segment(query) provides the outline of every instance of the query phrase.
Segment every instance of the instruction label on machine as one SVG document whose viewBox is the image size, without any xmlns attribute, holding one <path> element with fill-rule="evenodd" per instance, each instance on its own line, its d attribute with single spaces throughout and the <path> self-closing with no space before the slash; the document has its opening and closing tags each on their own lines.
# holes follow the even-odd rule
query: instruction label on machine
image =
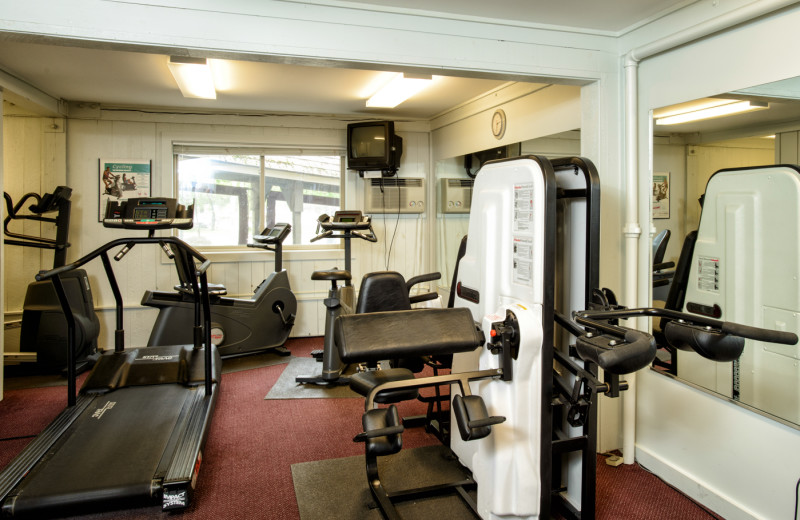
<svg viewBox="0 0 800 520">
<path fill-rule="evenodd" d="M 533 241 L 532 237 L 519 234 L 517 233 L 532 233 L 534 223 L 534 206 L 533 201 L 534 185 L 530 183 L 514 185 L 514 203 L 513 234 L 512 281 L 517 284 L 529 286 L 533 284 Z"/>
<path fill-rule="evenodd" d="M 534 188 L 532 183 L 520 184 L 514 186 L 514 209 L 513 232 L 531 232 L 533 225 L 533 190 Z"/>
<path fill-rule="evenodd" d="M 698 290 L 713 292 L 719 292 L 719 280 L 720 262 L 719 258 L 705 257 L 700 256 L 698 259 Z"/>
<path fill-rule="evenodd" d="M 533 241 L 531 237 L 519 236 L 513 236 L 513 282 L 518 284 L 530 286 L 533 281 Z"/>
</svg>

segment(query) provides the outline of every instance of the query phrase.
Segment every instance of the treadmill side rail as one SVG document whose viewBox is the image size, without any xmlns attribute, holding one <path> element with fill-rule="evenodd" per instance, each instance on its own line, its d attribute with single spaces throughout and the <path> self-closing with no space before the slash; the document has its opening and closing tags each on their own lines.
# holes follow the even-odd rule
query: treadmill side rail
<svg viewBox="0 0 800 520">
<path fill-rule="evenodd" d="M 14 489 L 25 477 L 30 471 L 61 437 L 64 433 L 94 400 L 93 396 L 80 395 L 77 399 L 76 405 L 65 409 L 18 455 L 8 465 L 0 474 L 0 500 L 2 504 L 0 516 L 5 517 L 13 516 L 15 499 L 11 494 Z"/>
</svg>

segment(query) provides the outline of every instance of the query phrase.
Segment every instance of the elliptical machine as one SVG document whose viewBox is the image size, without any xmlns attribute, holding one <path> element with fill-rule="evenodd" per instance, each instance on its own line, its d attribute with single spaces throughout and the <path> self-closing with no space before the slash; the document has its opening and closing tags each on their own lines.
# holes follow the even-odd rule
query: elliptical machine
<svg viewBox="0 0 800 520">
<path fill-rule="evenodd" d="M 223 297 L 227 292 L 223 285 L 209 284 L 211 299 L 211 329 L 212 341 L 223 359 L 271 350 L 283 356 L 291 354 L 284 346 L 294 324 L 297 310 L 297 300 L 291 289 L 287 272 L 282 266 L 282 243 L 291 231 L 291 224 L 279 223 L 263 230 L 262 234 L 253 236 L 255 242 L 247 246 L 275 252 L 275 271 L 259 284 L 251 298 L 237 298 Z M 175 255 L 175 262 L 178 269 L 180 284 L 175 286 L 176 292 L 156 291 L 146 291 L 142 300 L 142 305 L 158 308 L 159 312 L 148 342 L 148 346 L 158 346 L 191 343 L 191 324 L 193 319 L 195 294 L 191 289 L 190 278 L 179 268 L 185 263 Z"/>
<path fill-rule="evenodd" d="M 24 302 L 21 324 L 19 353 L 5 353 L 4 362 L 36 362 L 36 373 L 54 373 L 65 372 L 68 362 L 68 326 L 51 280 L 33 281 L 28 286 Z M 53 269 L 65 266 L 68 243 L 72 188 L 59 185 L 53 192 L 40 195 L 36 193 L 26 193 L 15 205 L 9 194 L 4 192 L 7 214 L 4 223 L 5 244 L 54 250 Z M 75 319 L 75 346 L 76 366 L 79 373 L 91 367 L 97 356 L 97 340 L 100 328 L 99 320 L 95 313 L 92 293 L 86 270 L 76 269 L 64 274 L 62 282 Z M 56 238 L 52 239 L 9 231 L 10 222 L 17 220 L 51 223 L 56 225 Z M 27 208 L 29 213 L 23 214 L 24 205 L 31 200 L 36 201 Z M 56 212 L 55 217 L 45 216 Z"/>
</svg>

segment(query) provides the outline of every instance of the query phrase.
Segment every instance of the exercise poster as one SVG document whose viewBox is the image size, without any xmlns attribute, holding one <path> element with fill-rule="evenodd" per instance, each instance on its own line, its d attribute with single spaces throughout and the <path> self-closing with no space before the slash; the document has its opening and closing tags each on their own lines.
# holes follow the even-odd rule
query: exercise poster
<svg viewBox="0 0 800 520">
<path fill-rule="evenodd" d="M 140 197 L 149 197 L 151 193 L 151 181 L 152 161 L 109 160 L 99 159 L 99 221 L 103 220 L 108 201 L 120 201 Z"/>
<path fill-rule="evenodd" d="M 655 219 L 666 219 L 670 218 L 670 197 L 669 173 L 653 173 L 652 200 L 652 217 Z"/>
</svg>

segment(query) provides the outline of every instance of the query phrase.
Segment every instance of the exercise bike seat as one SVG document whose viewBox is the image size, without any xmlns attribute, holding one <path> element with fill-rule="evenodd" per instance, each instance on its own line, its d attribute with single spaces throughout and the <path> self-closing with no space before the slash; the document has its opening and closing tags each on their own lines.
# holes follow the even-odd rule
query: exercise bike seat
<svg viewBox="0 0 800 520">
<path fill-rule="evenodd" d="M 336 268 L 331 269 L 314 271 L 311 276 L 311 280 L 338 281 L 350 281 L 352 277 L 349 271 L 343 270 Z"/>
</svg>

